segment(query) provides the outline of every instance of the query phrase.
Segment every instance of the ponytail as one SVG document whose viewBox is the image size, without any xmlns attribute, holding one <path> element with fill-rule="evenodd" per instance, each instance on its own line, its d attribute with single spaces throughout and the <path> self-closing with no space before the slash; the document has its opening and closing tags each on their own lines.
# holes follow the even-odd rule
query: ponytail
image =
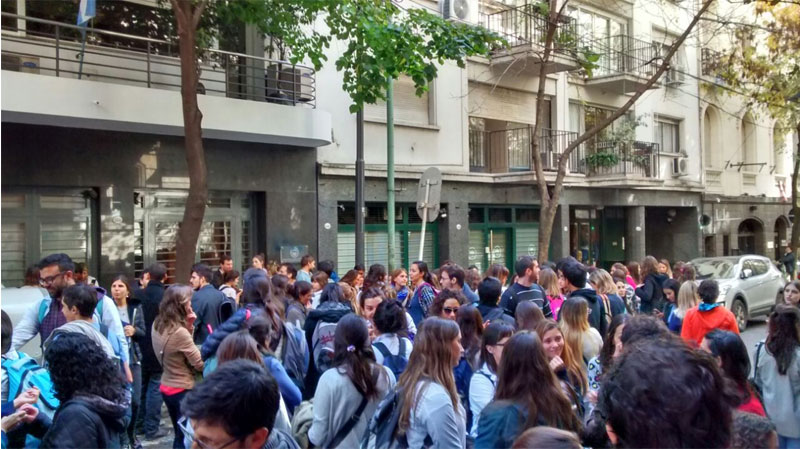
<svg viewBox="0 0 800 450">
<path fill-rule="evenodd" d="M 433 277 L 427 265 L 424 261 L 416 261 L 411 264 L 417 265 L 420 272 L 422 272 L 423 280 L 429 284 L 434 285 Z"/>
</svg>

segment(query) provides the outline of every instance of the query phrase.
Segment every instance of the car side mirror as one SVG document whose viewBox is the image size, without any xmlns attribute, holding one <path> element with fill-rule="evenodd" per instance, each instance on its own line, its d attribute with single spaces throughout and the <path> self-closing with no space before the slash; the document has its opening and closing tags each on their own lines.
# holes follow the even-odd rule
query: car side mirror
<svg viewBox="0 0 800 450">
<path fill-rule="evenodd" d="M 741 274 L 741 278 L 744 279 L 748 278 L 752 276 L 752 269 L 744 269 Z"/>
</svg>

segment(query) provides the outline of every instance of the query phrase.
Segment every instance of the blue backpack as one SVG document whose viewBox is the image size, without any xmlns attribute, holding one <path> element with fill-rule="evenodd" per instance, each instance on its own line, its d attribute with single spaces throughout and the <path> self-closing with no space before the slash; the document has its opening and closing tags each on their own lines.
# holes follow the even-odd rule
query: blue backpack
<svg viewBox="0 0 800 450">
<path fill-rule="evenodd" d="M 40 392 L 39 399 L 35 405 L 39 411 L 45 413 L 51 420 L 59 405 L 59 401 L 54 394 L 53 384 L 49 373 L 46 369 L 42 367 L 31 357 L 22 352 L 18 351 L 18 359 L 14 360 L 4 357 L 2 359 L 2 367 L 8 378 L 8 401 L 12 401 L 23 392 L 32 387 L 38 388 Z"/>
<path fill-rule="evenodd" d="M 388 348 L 381 342 L 375 343 L 372 345 L 383 355 L 383 361 L 382 365 L 392 371 L 395 376 L 395 379 L 398 380 L 408 364 L 408 360 L 404 356 L 406 352 L 405 347 L 405 342 L 403 338 L 398 338 L 399 342 L 399 350 L 398 355 L 392 355 Z"/>
</svg>

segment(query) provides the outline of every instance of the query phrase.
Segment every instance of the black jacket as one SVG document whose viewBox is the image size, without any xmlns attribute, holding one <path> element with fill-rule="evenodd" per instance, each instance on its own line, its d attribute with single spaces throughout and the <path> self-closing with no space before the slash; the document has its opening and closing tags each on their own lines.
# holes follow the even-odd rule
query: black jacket
<svg viewBox="0 0 800 450">
<path fill-rule="evenodd" d="M 135 330 L 134 335 L 130 337 L 129 354 L 129 360 L 131 365 L 141 362 L 143 355 L 141 347 L 143 342 L 146 338 L 145 326 L 145 319 L 142 306 L 138 300 L 131 299 L 127 304 L 128 317 L 132 320 Z"/>
<path fill-rule="evenodd" d="M 663 312 L 665 298 L 663 294 L 663 283 L 667 280 L 667 276 L 663 274 L 650 274 L 645 278 L 643 286 L 638 287 L 635 292 L 641 301 L 640 308 L 641 313 L 649 314 L 653 312 L 653 309 L 658 309 Z"/>
<path fill-rule="evenodd" d="M 569 294 L 568 298 L 577 297 L 582 297 L 588 302 L 589 310 L 589 322 L 592 327 L 598 330 L 601 336 L 606 336 L 608 324 L 603 303 L 594 290 L 590 289 L 579 289 Z"/>
<path fill-rule="evenodd" d="M 224 322 L 233 315 L 235 311 L 235 307 L 228 297 L 223 294 L 212 285 L 209 284 L 194 292 L 191 301 L 192 307 L 197 317 L 195 324 L 194 341 L 196 345 L 202 345 L 209 334 L 215 330 Z"/>
<path fill-rule="evenodd" d="M 129 420 L 125 417 L 129 401 L 113 402 L 95 395 L 77 395 L 60 406 L 54 416 L 52 424 L 42 440 L 40 448 L 96 448 L 101 449 L 120 448 L 120 435 L 125 429 Z"/>
<path fill-rule="evenodd" d="M 158 313 L 160 304 L 165 292 L 165 287 L 163 283 L 159 281 L 150 281 L 145 288 L 136 290 L 132 297 L 136 301 L 140 302 L 143 314 L 145 335 L 139 341 L 139 345 L 142 355 L 142 368 L 144 372 L 157 373 L 162 371 L 160 363 L 154 352 L 151 338 L 151 334 L 153 323 Z"/>
<path fill-rule="evenodd" d="M 484 322 L 488 321 L 497 320 L 502 320 L 510 324 L 511 326 L 516 327 L 515 321 L 513 317 L 507 314 L 503 308 L 499 306 L 495 306 L 484 304 L 479 304 L 477 308 L 481 315 Z"/>
<path fill-rule="evenodd" d="M 305 321 L 304 328 L 307 346 L 310 355 L 307 373 L 306 372 L 304 399 L 311 399 L 315 394 L 318 381 L 322 374 L 316 368 L 313 354 L 314 350 L 312 340 L 315 328 L 320 321 L 332 323 L 337 323 L 344 316 L 353 312 L 350 306 L 343 303 L 333 301 L 329 301 L 320 304 L 318 308 L 311 311 Z"/>
</svg>

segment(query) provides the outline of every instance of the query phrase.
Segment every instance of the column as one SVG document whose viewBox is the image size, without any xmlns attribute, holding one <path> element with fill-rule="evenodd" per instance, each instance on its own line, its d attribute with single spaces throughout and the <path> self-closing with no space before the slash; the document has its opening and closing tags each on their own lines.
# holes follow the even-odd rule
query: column
<svg viewBox="0 0 800 450">
<path fill-rule="evenodd" d="M 558 208 L 554 221 L 550 242 L 550 251 L 547 259 L 553 261 L 570 255 L 569 212 L 570 206 L 567 204 L 561 204 Z"/>
<path fill-rule="evenodd" d="M 626 241 L 625 245 L 626 259 L 631 260 L 639 261 L 643 260 L 646 255 L 645 244 L 645 206 L 634 206 L 627 208 L 626 232 L 625 237 Z"/>
</svg>

